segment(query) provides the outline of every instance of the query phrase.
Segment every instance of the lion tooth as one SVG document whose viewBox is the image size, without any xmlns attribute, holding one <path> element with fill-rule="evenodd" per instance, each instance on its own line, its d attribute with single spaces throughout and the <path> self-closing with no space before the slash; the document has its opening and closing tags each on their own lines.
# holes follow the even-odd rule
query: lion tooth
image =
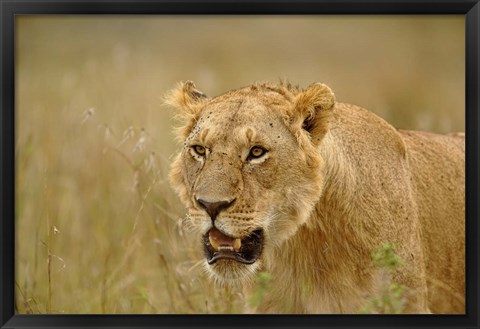
<svg viewBox="0 0 480 329">
<path fill-rule="evenodd" d="M 241 239 L 237 238 L 236 238 L 233 243 L 233 249 L 234 247 L 235 251 L 239 251 L 239 250 L 241 246 Z"/>
<path fill-rule="evenodd" d="M 217 251 L 219 250 L 219 243 L 211 236 L 209 236 L 209 241 L 213 249 Z"/>
<path fill-rule="evenodd" d="M 226 235 L 217 229 L 213 227 L 208 233 L 209 242 L 212 248 L 216 251 L 222 250 L 227 251 L 234 251 L 238 252 L 240 250 L 242 243 L 240 238 L 234 238 Z"/>
</svg>

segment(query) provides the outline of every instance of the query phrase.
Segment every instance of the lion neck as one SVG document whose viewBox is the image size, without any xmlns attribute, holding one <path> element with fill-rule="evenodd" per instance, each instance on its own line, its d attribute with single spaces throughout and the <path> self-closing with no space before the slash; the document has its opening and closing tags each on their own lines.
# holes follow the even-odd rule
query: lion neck
<svg viewBox="0 0 480 329">
<path fill-rule="evenodd" d="M 271 272 L 274 282 L 283 285 L 288 282 L 294 282 L 287 291 L 281 292 L 291 295 L 279 298 L 295 301 L 292 305 L 305 305 L 303 309 L 289 310 L 293 312 L 308 312 L 307 304 L 312 306 L 312 298 L 330 299 L 323 304 L 336 309 L 324 309 L 325 312 L 341 312 L 356 306 L 342 305 L 340 295 L 351 296 L 355 291 L 355 287 L 368 285 L 368 279 L 372 274 L 359 271 L 370 257 L 368 241 L 362 241 L 363 234 L 358 231 L 364 226 L 358 223 L 359 218 L 355 190 L 355 175 L 351 166 L 352 160 L 348 158 L 340 139 L 333 133 L 327 133 L 320 147 L 322 157 L 324 161 L 323 175 L 324 179 L 322 194 L 309 220 L 299 228 L 296 234 L 275 250 L 271 261 L 267 261 L 266 271 Z M 338 282 L 334 285 L 340 272 L 344 278 L 344 283 L 338 291 L 330 291 L 330 287 L 339 287 Z M 322 308 L 318 304 L 314 309 L 318 310 Z"/>
</svg>

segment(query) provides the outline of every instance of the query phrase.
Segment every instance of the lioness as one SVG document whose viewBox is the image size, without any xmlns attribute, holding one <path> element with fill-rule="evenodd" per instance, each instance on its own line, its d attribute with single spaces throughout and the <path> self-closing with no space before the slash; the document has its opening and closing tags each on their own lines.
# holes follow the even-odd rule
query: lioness
<svg viewBox="0 0 480 329">
<path fill-rule="evenodd" d="M 195 229 L 205 254 L 205 267 L 215 281 L 225 284 L 239 282 L 248 288 L 259 270 L 266 271 L 271 275 L 271 288 L 254 311 L 260 313 L 355 313 L 379 292 L 385 272 L 372 264 L 372 253 L 387 242 L 396 246 L 395 253 L 405 262 L 390 278 L 407 289 L 405 313 L 464 313 L 464 134 L 440 135 L 432 133 L 398 130 L 374 114 L 360 107 L 335 102 L 333 91 L 324 84 L 316 83 L 303 90 L 285 83 L 274 84 L 258 83 L 211 98 L 196 89 L 192 82 L 185 82 L 167 95 L 167 102 L 176 107 L 183 124 L 178 133 L 184 142 L 183 149 L 173 162 L 170 174 L 171 183 L 188 210 L 187 225 Z"/>
</svg>

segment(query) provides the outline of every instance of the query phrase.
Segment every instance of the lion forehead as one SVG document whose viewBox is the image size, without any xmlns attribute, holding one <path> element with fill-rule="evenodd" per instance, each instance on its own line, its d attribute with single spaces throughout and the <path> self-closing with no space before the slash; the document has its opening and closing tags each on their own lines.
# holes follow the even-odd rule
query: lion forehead
<svg viewBox="0 0 480 329">
<path fill-rule="evenodd" d="M 284 124 L 281 116 L 273 110 L 268 108 L 262 104 L 249 101 L 229 101 L 206 106 L 202 111 L 197 122 L 194 126 L 189 135 L 187 141 L 197 140 L 205 145 L 211 145 L 215 143 L 224 143 L 231 142 L 238 145 L 250 145 L 253 143 L 268 143 L 272 140 L 288 132 Z"/>
</svg>

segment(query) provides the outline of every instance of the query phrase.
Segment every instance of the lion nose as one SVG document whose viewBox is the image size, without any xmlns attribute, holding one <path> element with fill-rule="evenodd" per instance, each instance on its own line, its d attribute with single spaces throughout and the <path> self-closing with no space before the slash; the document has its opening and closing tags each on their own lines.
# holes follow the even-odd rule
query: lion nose
<svg viewBox="0 0 480 329">
<path fill-rule="evenodd" d="M 202 208 L 208 213 L 212 220 L 213 221 L 214 221 L 219 213 L 223 210 L 229 207 L 234 203 L 235 199 L 231 201 L 227 201 L 209 202 L 201 199 L 197 199 L 197 201 L 201 208 Z"/>
</svg>

